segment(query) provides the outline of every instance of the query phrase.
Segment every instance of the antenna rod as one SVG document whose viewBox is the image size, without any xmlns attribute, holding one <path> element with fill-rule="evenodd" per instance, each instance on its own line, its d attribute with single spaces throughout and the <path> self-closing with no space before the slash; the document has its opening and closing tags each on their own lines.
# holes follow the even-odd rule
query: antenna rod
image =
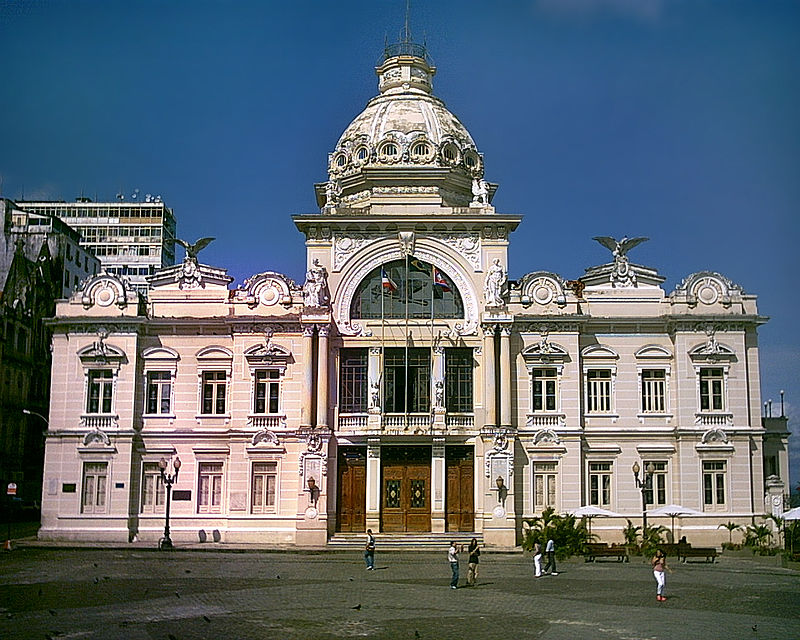
<svg viewBox="0 0 800 640">
<path fill-rule="evenodd" d="M 410 19 L 410 14 L 411 0 L 406 0 L 406 9 L 404 31 L 404 43 L 407 44 L 411 41 L 410 29 L 409 25 Z"/>
</svg>

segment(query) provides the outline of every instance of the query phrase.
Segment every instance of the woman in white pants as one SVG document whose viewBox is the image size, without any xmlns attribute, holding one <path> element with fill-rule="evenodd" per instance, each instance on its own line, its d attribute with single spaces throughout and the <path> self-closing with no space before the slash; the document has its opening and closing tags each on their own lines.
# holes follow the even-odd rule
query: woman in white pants
<svg viewBox="0 0 800 640">
<path fill-rule="evenodd" d="M 662 602 L 668 600 L 664 594 L 665 590 L 665 571 L 670 570 L 666 562 L 666 557 L 663 551 L 659 549 L 651 561 L 653 571 L 657 584 L 657 601 Z"/>
<path fill-rule="evenodd" d="M 537 542 L 535 542 L 533 551 L 534 555 L 533 557 L 535 572 L 535 577 L 541 577 L 542 573 L 542 552 L 541 545 Z"/>
</svg>

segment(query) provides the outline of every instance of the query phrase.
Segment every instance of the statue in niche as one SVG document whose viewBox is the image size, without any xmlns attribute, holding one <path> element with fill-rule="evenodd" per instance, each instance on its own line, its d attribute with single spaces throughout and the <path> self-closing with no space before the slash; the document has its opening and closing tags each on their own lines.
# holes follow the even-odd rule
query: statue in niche
<svg viewBox="0 0 800 640">
<path fill-rule="evenodd" d="M 314 308 L 322 308 L 327 306 L 329 302 L 329 298 L 327 280 L 327 272 L 324 266 L 320 265 L 319 261 L 315 258 L 311 266 L 306 273 L 306 281 L 303 286 L 304 306 Z"/>
<path fill-rule="evenodd" d="M 374 380 L 370 382 L 370 388 L 371 408 L 378 410 L 380 409 L 380 386 L 378 381 Z"/>
<path fill-rule="evenodd" d="M 473 200 L 471 201 L 471 205 L 483 205 L 488 206 L 488 183 L 483 179 L 474 178 L 472 182 L 472 186 Z"/>
<path fill-rule="evenodd" d="M 434 387 L 435 387 L 435 408 L 440 409 L 444 408 L 444 382 L 441 380 L 436 380 Z"/>
<path fill-rule="evenodd" d="M 501 295 L 501 291 L 503 286 L 507 280 L 506 272 L 500 264 L 500 260 L 496 258 L 487 273 L 484 286 L 484 294 L 486 305 L 490 307 L 496 307 L 503 306 L 504 301 Z"/>
</svg>

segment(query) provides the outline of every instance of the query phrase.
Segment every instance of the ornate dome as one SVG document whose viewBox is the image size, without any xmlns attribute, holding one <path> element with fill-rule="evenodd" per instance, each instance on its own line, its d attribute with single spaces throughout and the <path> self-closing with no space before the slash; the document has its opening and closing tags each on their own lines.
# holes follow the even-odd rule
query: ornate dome
<svg viewBox="0 0 800 640">
<path fill-rule="evenodd" d="M 376 70 L 380 95 L 370 100 L 363 112 L 356 117 L 340 137 L 334 152 L 330 154 L 328 170 L 330 181 L 355 173 L 366 167 L 429 167 L 461 170 L 471 178 L 483 177 L 483 161 L 469 133 L 456 116 L 447 109 L 442 101 L 432 95 L 432 79 L 436 71 L 427 58 L 424 47 L 408 42 L 387 47 L 383 63 Z"/>
</svg>

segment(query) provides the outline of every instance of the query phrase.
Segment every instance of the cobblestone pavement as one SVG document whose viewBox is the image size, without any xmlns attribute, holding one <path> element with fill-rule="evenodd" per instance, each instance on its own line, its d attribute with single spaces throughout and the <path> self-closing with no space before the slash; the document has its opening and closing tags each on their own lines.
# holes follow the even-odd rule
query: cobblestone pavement
<svg viewBox="0 0 800 640">
<path fill-rule="evenodd" d="M 0 554 L 0 637 L 4 639 L 124 639 L 128 640 L 251 639 L 417 638 L 438 639 L 462 638 L 621 639 L 754 639 L 800 638 L 800 573 L 741 559 L 722 558 L 717 564 L 694 563 L 676 566 L 667 579 L 668 602 L 655 601 L 655 582 L 648 565 L 636 558 L 630 563 L 570 561 L 559 565 L 559 575 L 534 579 L 530 559 L 519 554 L 483 554 L 477 587 L 451 590 L 446 552 L 377 552 L 375 571 L 367 572 L 359 552 L 262 552 L 184 551 L 160 552 L 141 549 L 58 549 L 24 548 Z M 466 569 L 465 557 L 461 569 L 463 586 Z"/>
</svg>

